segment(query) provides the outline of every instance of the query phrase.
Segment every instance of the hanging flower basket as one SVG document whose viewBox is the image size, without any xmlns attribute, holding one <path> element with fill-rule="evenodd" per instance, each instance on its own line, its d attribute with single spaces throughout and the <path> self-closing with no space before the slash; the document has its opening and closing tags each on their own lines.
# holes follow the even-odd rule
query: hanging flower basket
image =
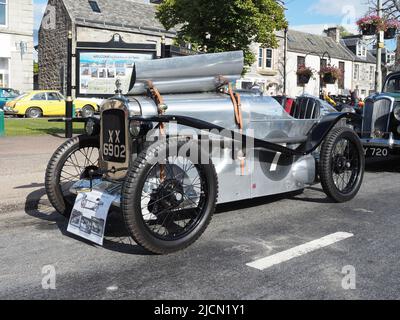
<svg viewBox="0 0 400 320">
<path fill-rule="evenodd" d="M 327 84 L 335 84 L 337 80 L 341 79 L 342 75 L 342 71 L 338 68 L 332 66 L 328 66 L 326 67 L 321 69 L 320 74 L 324 83 Z"/>
<path fill-rule="evenodd" d="M 396 37 L 397 29 L 393 28 L 390 28 L 385 31 L 384 39 L 385 38 L 387 40 L 394 39 Z"/>
<path fill-rule="evenodd" d="M 311 76 L 305 75 L 298 75 L 298 83 L 302 85 L 308 84 L 311 78 Z"/>
<path fill-rule="evenodd" d="M 397 32 L 400 28 L 400 23 L 398 20 L 392 19 L 391 20 L 387 20 L 385 23 L 385 38 L 386 40 L 393 39 L 396 37 Z"/>
<path fill-rule="evenodd" d="M 329 84 L 335 84 L 338 79 L 339 78 L 336 78 L 333 74 L 329 73 L 325 74 L 324 73 L 323 79 L 324 83 Z"/>
<path fill-rule="evenodd" d="M 313 76 L 314 72 L 311 68 L 304 66 L 306 65 L 302 65 L 300 66 L 299 66 L 297 71 L 298 81 L 299 84 L 304 85 L 308 83 L 312 76 Z"/>
<path fill-rule="evenodd" d="M 376 15 L 370 15 L 372 16 L 367 16 L 358 20 L 357 23 L 359 29 L 361 33 L 365 36 L 371 36 L 376 35 L 376 33 L 384 28 L 384 20 L 380 17 Z"/>
</svg>

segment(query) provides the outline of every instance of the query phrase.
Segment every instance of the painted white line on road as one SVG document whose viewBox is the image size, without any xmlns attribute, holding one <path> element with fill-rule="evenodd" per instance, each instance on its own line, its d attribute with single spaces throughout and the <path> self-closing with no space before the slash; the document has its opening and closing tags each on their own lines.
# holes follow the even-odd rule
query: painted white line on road
<svg viewBox="0 0 400 320">
<path fill-rule="evenodd" d="M 286 262 L 295 258 L 299 257 L 317 250 L 334 244 L 354 236 L 354 234 L 343 232 L 337 232 L 339 233 L 332 234 L 317 240 L 312 241 L 294 248 L 273 255 L 247 264 L 247 266 L 260 270 L 264 270 L 281 263 Z"/>
</svg>

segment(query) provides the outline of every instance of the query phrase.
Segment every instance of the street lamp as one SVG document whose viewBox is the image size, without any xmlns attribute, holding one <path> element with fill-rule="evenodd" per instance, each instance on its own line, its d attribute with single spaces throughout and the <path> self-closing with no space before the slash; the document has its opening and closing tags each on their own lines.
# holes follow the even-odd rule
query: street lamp
<svg viewBox="0 0 400 320">
<path fill-rule="evenodd" d="M 384 33 L 381 29 L 378 33 L 377 38 L 377 53 L 376 68 L 375 87 L 375 91 L 377 92 L 381 92 L 382 88 L 382 67 L 381 69 L 382 61 L 382 50 L 385 46 L 384 41 Z M 377 2 L 378 12 L 378 16 L 381 17 L 383 16 L 383 11 L 382 0 L 378 0 Z"/>
</svg>

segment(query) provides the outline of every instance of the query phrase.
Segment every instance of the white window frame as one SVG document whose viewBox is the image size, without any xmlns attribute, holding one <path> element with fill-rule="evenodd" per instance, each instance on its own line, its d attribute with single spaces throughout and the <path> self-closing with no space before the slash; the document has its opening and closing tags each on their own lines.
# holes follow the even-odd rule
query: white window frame
<svg viewBox="0 0 400 320">
<path fill-rule="evenodd" d="M 260 67 L 260 70 L 263 66 L 264 56 L 264 49 L 260 47 L 259 46 L 258 54 L 258 58 L 257 63 L 259 69 Z"/>
<path fill-rule="evenodd" d="M 0 28 L 8 28 L 8 9 L 9 5 L 8 0 L 0 0 L 0 4 L 3 5 L 5 5 L 5 24 L 0 24 Z"/>
<path fill-rule="evenodd" d="M 366 44 L 360 43 L 358 43 L 357 46 L 357 56 L 362 57 L 366 57 L 367 53 L 367 49 L 365 45 Z"/>
<path fill-rule="evenodd" d="M 7 67 L 6 69 L 0 69 L 0 75 L 1 73 L 3 77 L 2 82 L 3 87 L 10 87 L 10 60 L 11 59 L 7 58 L 0 57 L 0 59 L 4 59 L 6 61 Z M 4 82 L 4 81 L 7 76 L 7 83 Z"/>
<path fill-rule="evenodd" d="M 375 68 L 374 66 L 370 66 L 370 74 L 369 79 L 371 82 L 375 80 L 374 77 L 375 79 L 374 75 L 375 77 Z"/>
<path fill-rule="evenodd" d="M 258 54 L 258 58 L 257 63 L 258 69 L 263 70 L 274 70 L 274 59 L 275 54 L 274 49 L 270 48 L 265 48 L 259 47 Z M 270 49 L 271 53 L 271 57 L 269 58 L 267 58 L 267 53 Z M 267 61 L 270 60 L 271 62 L 271 67 L 267 67 Z M 261 67 L 260 65 L 261 63 Z"/>
<path fill-rule="evenodd" d="M 354 67 L 353 79 L 356 80 L 360 80 L 360 66 L 359 64 L 355 64 Z"/>
</svg>

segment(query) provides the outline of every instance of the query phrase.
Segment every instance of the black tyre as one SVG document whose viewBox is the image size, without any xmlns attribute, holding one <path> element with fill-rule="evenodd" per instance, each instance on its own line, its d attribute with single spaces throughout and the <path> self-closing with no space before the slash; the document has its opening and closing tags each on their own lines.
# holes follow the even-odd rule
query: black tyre
<svg viewBox="0 0 400 320">
<path fill-rule="evenodd" d="M 365 162 L 364 151 L 360 140 L 354 131 L 348 128 L 343 127 L 332 130 L 327 137 L 322 145 L 320 156 L 319 169 L 319 173 L 323 189 L 327 195 L 335 201 L 340 203 L 352 200 L 358 193 L 362 184 L 365 170 Z"/>
<path fill-rule="evenodd" d="M 207 153 L 201 158 L 201 151 L 194 153 L 196 142 L 185 142 L 173 140 L 156 143 L 143 152 L 131 166 L 124 185 L 122 196 L 122 209 L 125 222 L 131 236 L 136 242 L 147 250 L 155 254 L 168 254 L 185 249 L 192 244 L 203 234 L 210 222 L 216 206 L 218 191 L 217 175 L 214 167 L 210 160 L 209 164 L 199 164 L 201 159 L 209 158 Z M 169 150 L 178 150 L 178 157 L 175 151 L 174 155 Z"/>
<path fill-rule="evenodd" d="M 67 141 L 57 149 L 50 161 L 47 168 L 45 181 L 45 185 L 48 198 L 55 209 L 64 216 L 68 217 L 70 214 L 77 196 L 69 191 L 72 185 L 84 177 L 83 175 L 88 168 L 96 170 L 99 165 L 99 137 L 79 136 Z"/>
<path fill-rule="evenodd" d="M 34 107 L 33 108 L 29 108 L 26 112 L 26 118 L 33 118 L 31 119 L 41 118 L 43 115 L 42 109 Z"/>
<path fill-rule="evenodd" d="M 93 117 L 95 114 L 95 110 L 92 105 L 87 105 L 83 107 L 81 112 L 81 116 L 82 118 L 86 118 Z"/>
</svg>

